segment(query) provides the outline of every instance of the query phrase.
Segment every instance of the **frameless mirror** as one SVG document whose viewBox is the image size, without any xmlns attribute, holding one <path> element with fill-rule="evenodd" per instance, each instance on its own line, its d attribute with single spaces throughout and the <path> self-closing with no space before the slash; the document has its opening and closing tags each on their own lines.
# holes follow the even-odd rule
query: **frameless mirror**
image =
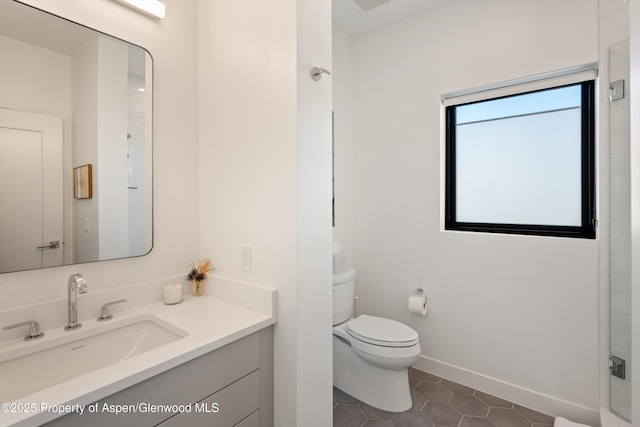
<svg viewBox="0 0 640 427">
<path fill-rule="evenodd" d="M 152 60 L 148 52 L 137 46 L 13 0 L 1 0 L 0 5 L 0 273 L 138 256 L 148 253 L 152 247 Z"/>
</svg>

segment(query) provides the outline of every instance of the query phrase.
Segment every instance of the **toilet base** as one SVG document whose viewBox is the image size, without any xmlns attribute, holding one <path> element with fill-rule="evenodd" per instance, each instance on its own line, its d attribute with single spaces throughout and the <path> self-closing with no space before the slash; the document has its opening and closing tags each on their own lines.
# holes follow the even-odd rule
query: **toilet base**
<svg viewBox="0 0 640 427">
<path fill-rule="evenodd" d="M 408 367 L 400 369 L 384 369 L 373 365 L 365 361 L 354 352 L 349 344 L 342 339 L 334 335 L 333 340 L 333 383 L 335 387 L 370 406 L 389 412 L 400 412 L 408 410 L 412 407 L 412 402 L 408 378 Z"/>
</svg>

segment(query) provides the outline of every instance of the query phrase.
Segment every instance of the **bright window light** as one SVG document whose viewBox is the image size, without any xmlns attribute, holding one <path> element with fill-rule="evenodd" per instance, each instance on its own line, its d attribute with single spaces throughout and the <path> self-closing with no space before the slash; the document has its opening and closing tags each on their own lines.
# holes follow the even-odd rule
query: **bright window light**
<svg viewBox="0 0 640 427">
<path fill-rule="evenodd" d="M 453 230 L 590 238 L 595 238 L 594 216 L 595 198 L 594 187 L 594 87 L 593 80 L 577 84 L 447 107 L 447 140 L 445 228 Z"/>
</svg>

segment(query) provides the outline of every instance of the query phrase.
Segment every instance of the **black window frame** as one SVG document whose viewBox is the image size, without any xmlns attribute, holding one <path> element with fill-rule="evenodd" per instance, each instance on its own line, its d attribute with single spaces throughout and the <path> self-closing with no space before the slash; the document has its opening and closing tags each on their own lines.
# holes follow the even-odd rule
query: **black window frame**
<svg viewBox="0 0 640 427">
<path fill-rule="evenodd" d="M 548 87 L 543 89 L 484 99 L 479 101 L 447 106 L 445 110 L 446 142 L 445 165 L 445 230 L 546 236 L 595 239 L 597 223 L 596 216 L 596 190 L 595 143 L 596 139 L 595 114 L 596 103 L 595 90 L 595 79 L 559 86 Z M 571 86 L 581 86 L 581 226 L 512 224 L 496 223 L 462 222 L 456 220 L 456 108 L 464 105 L 556 89 Z"/>
</svg>

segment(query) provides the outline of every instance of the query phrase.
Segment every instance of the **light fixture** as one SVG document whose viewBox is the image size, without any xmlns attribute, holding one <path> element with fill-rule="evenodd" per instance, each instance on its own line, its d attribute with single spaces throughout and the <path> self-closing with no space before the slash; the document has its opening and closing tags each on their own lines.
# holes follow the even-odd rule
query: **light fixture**
<svg viewBox="0 0 640 427">
<path fill-rule="evenodd" d="M 115 0 L 135 9 L 149 15 L 162 20 L 165 16 L 165 4 L 157 0 Z"/>
</svg>

